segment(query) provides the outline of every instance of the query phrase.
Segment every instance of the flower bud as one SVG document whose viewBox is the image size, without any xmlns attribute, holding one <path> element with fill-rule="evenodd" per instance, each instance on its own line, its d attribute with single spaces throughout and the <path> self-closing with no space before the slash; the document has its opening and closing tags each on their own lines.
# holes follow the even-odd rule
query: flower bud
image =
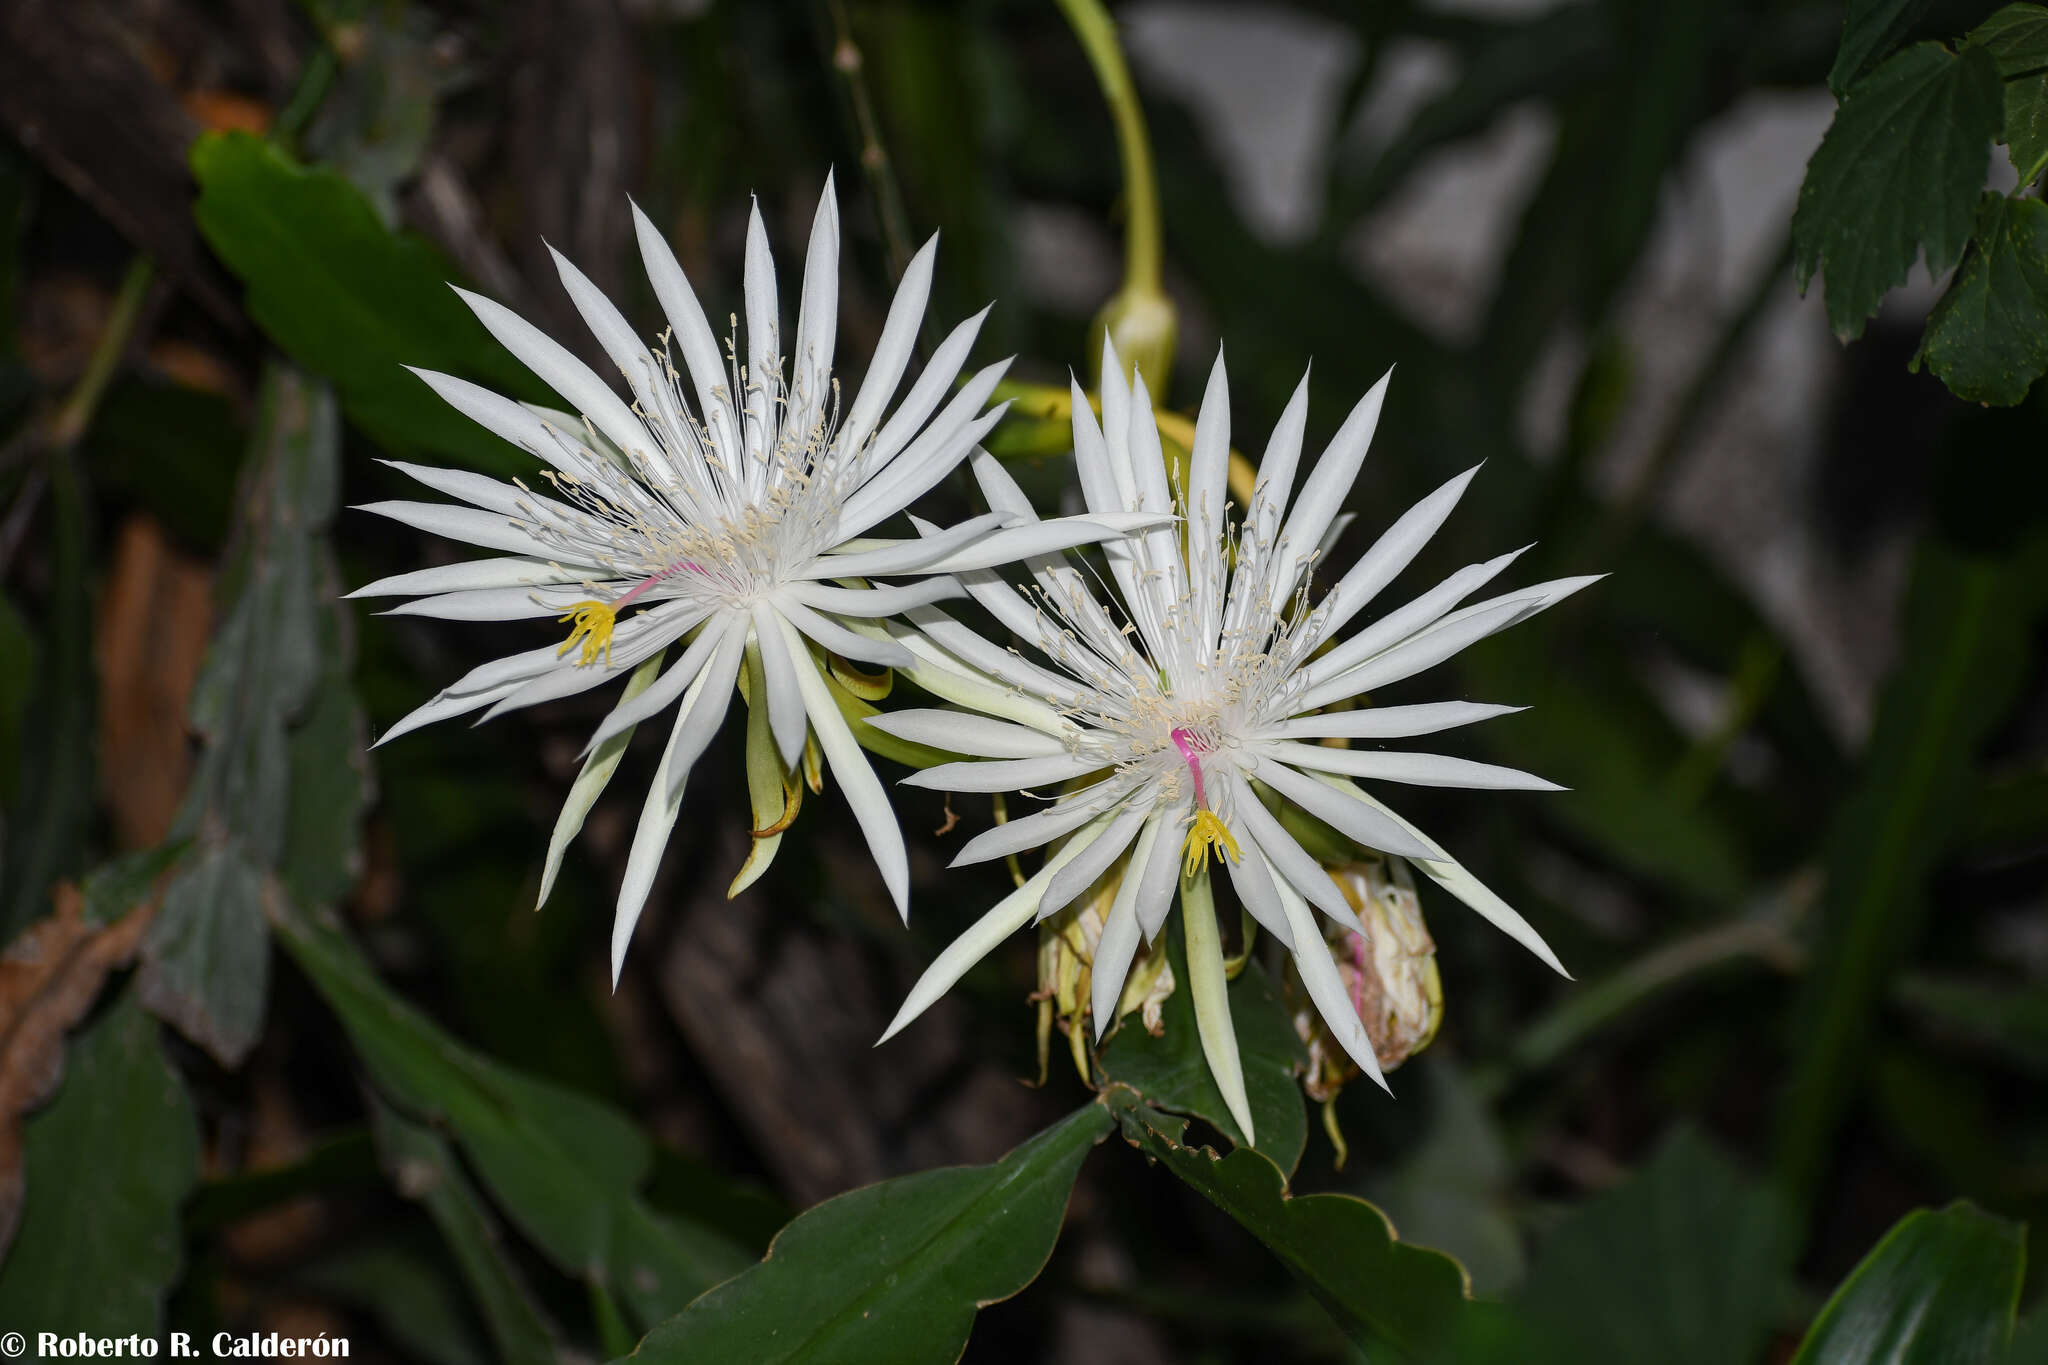
<svg viewBox="0 0 2048 1365">
<path fill-rule="evenodd" d="M 1403 861 L 1374 859 L 1331 869 L 1329 873 L 1367 930 L 1364 936 L 1326 919 L 1323 930 L 1353 1005 L 1357 1011 L 1383 1070 L 1390 1071 L 1427 1046 L 1436 1034 L 1443 1012 L 1442 988 L 1432 940 L 1425 925 L 1412 877 Z M 1326 1102 L 1360 1072 L 1330 1034 L 1290 966 L 1287 987 L 1296 1027 L 1311 1057 L 1303 1087 L 1311 1098 Z"/>
<path fill-rule="evenodd" d="M 1112 297 L 1091 323 L 1089 368 L 1096 378 L 1099 393 L 1103 356 L 1102 343 L 1106 331 L 1128 379 L 1133 371 L 1143 374 L 1148 391 L 1163 403 L 1177 343 L 1177 311 L 1168 296 L 1155 289 L 1141 289 L 1127 285 Z"/>
</svg>

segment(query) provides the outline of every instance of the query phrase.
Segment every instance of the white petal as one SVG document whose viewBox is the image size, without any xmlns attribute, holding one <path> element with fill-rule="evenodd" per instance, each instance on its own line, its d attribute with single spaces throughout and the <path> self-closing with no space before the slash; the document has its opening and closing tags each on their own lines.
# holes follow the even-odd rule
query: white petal
<svg viewBox="0 0 2048 1365">
<path fill-rule="evenodd" d="M 587 755 L 617 735 L 666 708 L 688 687 L 693 684 L 712 658 L 714 652 L 736 626 L 731 618 L 721 615 L 710 620 L 659 680 L 639 691 L 637 696 L 629 695 L 601 722 L 584 749 Z"/>
<path fill-rule="evenodd" d="M 1418 828 L 1365 792 L 1346 782 L 1342 788 L 1361 802 L 1374 807 L 1430 849 L 1431 857 L 1409 860 L 1426 875 L 1568 979 L 1570 975 L 1546 943 L 1526 920 Z"/>
<path fill-rule="evenodd" d="M 883 879 L 906 923 L 909 888 L 907 853 L 889 798 L 792 625 L 778 618 L 821 749 L 865 836 Z"/>
<path fill-rule="evenodd" d="M 1138 908 L 1142 872 L 1150 863 L 1167 822 L 1156 816 L 1148 820 L 1137 839 L 1128 864 L 1097 943 L 1091 964 L 1091 1007 L 1098 1043 L 1114 1020 L 1128 972 L 1143 933 Z"/>
<path fill-rule="evenodd" d="M 373 513 L 443 537 L 533 558 L 548 559 L 556 556 L 555 548 L 541 541 L 525 530 L 513 525 L 504 516 L 473 508 L 409 501 L 383 501 L 356 506 L 355 510 Z"/>
<path fill-rule="evenodd" d="M 644 412 L 654 412 L 650 397 L 653 384 L 667 381 L 656 369 L 656 361 L 649 348 L 610 300 L 567 258 L 549 244 L 548 249 L 567 294 L 603 350 L 636 395 Z"/>
<path fill-rule="evenodd" d="M 1356 914 L 1328 873 L 1286 830 L 1249 789 L 1241 787 L 1234 808 L 1240 834 L 1258 845 L 1280 880 L 1308 899 L 1327 915 L 1354 931 L 1363 931 Z"/>
<path fill-rule="evenodd" d="M 506 557 L 468 561 L 398 574 L 374 581 L 345 595 L 350 598 L 408 595 L 430 595 L 495 588 L 532 587 L 581 583 L 602 575 L 592 570 L 569 568 L 541 560 L 518 557 Z"/>
<path fill-rule="evenodd" d="M 1441 622 L 1356 667 L 1313 685 L 1291 703 L 1304 713 L 1397 682 L 1441 664 L 1476 641 L 1516 623 L 1540 608 L 1525 600 L 1507 601 L 1472 614 L 1459 613 L 1461 620 Z"/>
<path fill-rule="evenodd" d="M 1406 511 L 1343 576 L 1317 607 L 1324 617 L 1318 628 L 1325 636 L 1334 634 L 1368 603 L 1411 562 L 1447 518 L 1480 468 L 1476 465 L 1453 478 Z"/>
<path fill-rule="evenodd" d="M 720 659 L 700 673 L 685 695 L 668 742 L 645 799 L 627 862 L 616 907 L 610 947 L 613 984 L 616 988 L 635 926 L 642 912 L 678 814 L 687 774 L 721 721 L 731 698 L 739 654 L 734 650 L 734 670 L 722 678 L 717 676 Z M 728 644 L 740 638 L 737 632 L 728 632 L 724 638 Z"/>
<path fill-rule="evenodd" d="M 758 601 L 752 608 L 752 619 L 761 654 L 770 727 L 785 771 L 794 769 L 801 758 L 809 730 L 796 662 L 790 655 L 790 645 L 778 624 L 774 608 Z"/>
<path fill-rule="evenodd" d="M 1426 592 L 1377 621 L 1363 631 L 1312 661 L 1301 673 L 1309 685 L 1333 677 L 1376 656 L 1433 625 L 1461 601 L 1505 569 L 1529 547 L 1476 564 L 1463 567 Z"/>
<path fill-rule="evenodd" d="M 432 387 L 439 396 L 470 419 L 538 459 L 566 473 L 578 473 L 578 462 L 567 457 L 548 425 L 525 406 L 468 381 L 409 365 L 410 371 Z"/>
<path fill-rule="evenodd" d="M 1152 803 L 1140 797 L 1127 802 L 1103 831 L 1085 851 L 1071 860 L 1048 882 L 1037 912 L 1041 920 L 1065 908 L 1086 891 L 1130 845 L 1152 811 Z"/>
<path fill-rule="evenodd" d="M 1031 878 L 1000 901 L 942 951 L 915 984 L 877 1044 L 886 1042 L 937 1000 L 995 946 L 1031 920 L 1047 883 L 1069 861 L 1083 852 L 1109 821 L 1103 817 L 1097 827 L 1080 831 Z"/>
<path fill-rule="evenodd" d="M 919 573 L 955 573 L 988 568 L 1086 544 L 1114 541 L 1124 533 L 1091 517 L 1070 517 L 994 531 L 966 546 L 920 565 Z"/>
<path fill-rule="evenodd" d="M 702 309 L 670 246 L 636 203 L 632 207 L 638 246 L 653 290 L 665 313 L 698 394 L 700 413 L 721 449 L 730 449 L 737 438 L 737 418 L 731 406 L 728 374 L 719 346 Z"/>
<path fill-rule="evenodd" d="M 1430 848 L 1382 811 L 1267 757 L 1258 758 L 1253 775 L 1302 808 L 1363 846 L 1403 856 L 1428 856 Z"/>
<path fill-rule="evenodd" d="M 968 519 L 934 536 L 913 540 L 897 541 L 880 548 L 821 555 L 796 576 L 812 580 L 883 576 L 908 573 L 945 572 L 927 567 L 999 527 L 1006 519 L 1002 513 L 990 513 Z"/>
<path fill-rule="evenodd" d="M 875 437 L 867 456 L 872 468 L 879 469 L 891 461 L 914 437 L 951 387 L 971 349 L 990 308 L 985 309 L 958 325 L 938 347 L 899 406 Z"/>
<path fill-rule="evenodd" d="M 635 415 L 607 384 L 572 354 L 516 314 L 496 302 L 459 288 L 455 289 L 489 331 L 524 364 L 624 450 L 654 450 L 654 444 Z"/>
<path fill-rule="evenodd" d="M 1110 796 L 1123 789 L 1112 784 L 1100 784 L 1081 793 L 1066 797 L 1047 807 L 1028 815 L 1010 819 L 970 839 L 959 851 L 948 866 L 955 867 L 974 865 L 1047 845 L 1099 815 L 1111 803 Z"/>
<path fill-rule="evenodd" d="M 1405 784 L 1492 790 L 1560 791 L 1566 788 L 1535 775 L 1497 765 L 1443 755 L 1402 751 L 1353 750 L 1281 741 L 1262 745 L 1263 751 L 1283 763 L 1374 780 L 1400 782 Z"/>
<path fill-rule="evenodd" d="M 849 454 L 858 451 L 877 425 L 889 399 L 893 396 L 912 355 L 928 299 L 938 238 L 935 233 L 911 259 L 897 288 L 886 321 L 858 393 L 839 428 L 838 441 L 841 449 Z"/>
<path fill-rule="evenodd" d="M 1211 1072 L 1231 1114 L 1248 1144 L 1257 1145 L 1227 993 L 1226 975 L 1209 874 L 1206 867 L 1192 879 L 1183 879 L 1181 900 L 1189 977 L 1187 984 L 1196 1017 L 1198 1036 Z"/>
<path fill-rule="evenodd" d="M 1290 952 L 1294 951 L 1295 935 L 1282 909 L 1274 878 L 1256 841 L 1240 844 L 1241 857 L 1236 861 L 1224 860 L 1230 879 L 1244 907 L 1260 925 L 1275 935 Z"/>
<path fill-rule="evenodd" d="M 935 576 L 913 584 L 899 587 L 849 588 L 804 581 L 791 584 L 784 591 L 809 607 L 837 615 L 876 619 L 899 614 L 909 609 L 964 596 L 966 592 L 957 581 L 945 576 Z"/>
<path fill-rule="evenodd" d="M 1296 966 L 1306 990 L 1333 1037 L 1368 1077 L 1391 1093 L 1366 1030 L 1326 942 L 1299 895 L 1283 884 L 1279 889 L 1279 899 L 1292 924 L 1296 943 L 1300 945 L 1294 952 Z"/>
<path fill-rule="evenodd" d="M 1001 793 L 1029 790 L 1062 782 L 1105 767 L 1105 760 L 1098 756 L 1077 756 L 1063 752 L 1053 756 L 980 762 L 961 762 L 942 764 L 914 773 L 902 780 L 903 785 L 958 792 Z"/>
<path fill-rule="evenodd" d="M 1027 727 L 1002 722 L 970 711 L 932 708 L 903 710 L 879 714 L 869 719 L 871 727 L 901 739 L 957 753 L 990 758 L 1026 758 L 1054 756 L 1066 752 L 1059 740 Z"/>
<path fill-rule="evenodd" d="M 1301 740 L 1334 737 L 1361 739 L 1402 738 L 1434 733 L 1527 709 L 1514 706 L 1453 701 L 1447 702 L 1363 708 L 1290 719 L 1264 732 L 1262 738 Z"/>
<path fill-rule="evenodd" d="M 1392 372 L 1391 368 L 1357 403 L 1314 466 L 1281 532 L 1281 549 L 1268 587 L 1277 599 L 1290 594 L 1302 568 L 1323 540 L 1324 534 L 1349 495 L 1375 432 Z"/>
<path fill-rule="evenodd" d="M 1141 929 L 1148 944 L 1155 941 L 1175 900 L 1184 853 L 1178 835 L 1187 808 L 1184 804 L 1177 812 L 1162 811 L 1160 832 L 1138 878 L 1137 909 Z"/>
<path fill-rule="evenodd" d="M 578 585 L 538 590 L 532 587 L 489 588 L 445 593 L 424 597 L 392 607 L 384 615 L 422 617 L 447 620 L 490 621 L 529 619 L 560 615 L 570 610 L 579 601 L 590 599 L 590 590 Z M 604 585 L 598 590 L 605 595 L 621 585 Z"/>
<path fill-rule="evenodd" d="M 780 613 L 804 635 L 829 652 L 838 654 L 845 658 L 889 668 L 907 668 L 914 665 L 915 659 L 908 649 L 891 639 L 876 640 L 873 636 L 850 629 L 847 623 L 833 619 L 813 610 L 791 596 L 779 596 L 776 605 Z"/>
<path fill-rule="evenodd" d="M 836 339 L 839 283 L 838 262 L 840 227 L 832 172 L 829 171 L 813 221 L 800 297 L 795 349 L 791 357 L 792 373 L 788 420 L 792 431 L 807 435 L 830 405 L 831 369 Z"/>
<path fill-rule="evenodd" d="M 569 792 L 552 831 L 535 908 L 545 905 L 560 870 L 568 846 L 583 826 L 588 813 L 608 784 L 622 758 L 632 733 L 628 730 L 588 752 L 583 766 Z M 657 675 L 663 656 L 657 655 L 644 662 L 630 678 L 622 694 L 621 705 L 627 704 L 647 689 Z"/>
<path fill-rule="evenodd" d="M 771 249 L 756 199 L 750 209 L 743 273 L 744 310 L 748 361 L 745 402 L 749 431 L 747 443 L 749 455 L 764 455 L 775 448 L 781 383 L 781 364 L 779 300 Z"/>
</svg>

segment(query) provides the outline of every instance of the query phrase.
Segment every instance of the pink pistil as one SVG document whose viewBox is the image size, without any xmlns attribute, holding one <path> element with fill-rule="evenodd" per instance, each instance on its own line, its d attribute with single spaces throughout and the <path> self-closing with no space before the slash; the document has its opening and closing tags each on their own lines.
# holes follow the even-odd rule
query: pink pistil
<svg viewBox="0 0 2048 1365">
<path fill-rule="evenodd" d="M 662 580 L 678 572 L 685 570 L 702 573 L 701 567 L 693 562 L 685 561 L 659 571 L 641 582 L 621 597 L 610 604 L 614 612 L 622 610 Z"/>
<path fill-rule="evenodd" d="M 1171 733 L 1171 737 L 1187 765 L 1192 776 L 1197 807 L 1207 808 L 1204 788 L 1204 783 L 1197 754 L 1203 751 L 1193 742 L 1191 731 L 1185 728 L 1175 728 Z"/>
</svg>

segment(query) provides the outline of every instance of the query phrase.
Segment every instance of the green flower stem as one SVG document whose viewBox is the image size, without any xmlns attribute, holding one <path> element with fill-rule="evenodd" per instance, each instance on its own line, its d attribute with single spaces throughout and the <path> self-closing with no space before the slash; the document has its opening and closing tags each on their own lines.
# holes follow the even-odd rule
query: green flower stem
<svg viewBox="0 0 2048 1365">
<path fill-rule="evenodd" d="M 1060 7 L 1092 64 L 1115 124 L 1125 193 L 1125 289 L 1157 294 L 1161 284 L 1162 240 L 1157 188 L 1148 134 L 1139 101 L 1110 16 L 1099 0 L 1057 0 Z"/>
<path fill-rule="evenodd" d="M 844 84 L 860 144 L 858 158 L 873 198 L 893 280 L 899 280 L 911 257 L 912 248 L 905 204 L 865 77 L 863 53 L 856 42 L 845 0 L 824 0 L 832 31 L 830 64 Z"/>
<path fill-rule="evenodd" d="M 1194 876 L 1181 879 L 1180 896 L 1190 980 L 1189 987 L 1199 1037 L 1213 1077 L 1248 1146 L 1257 1143 L 1227 996 L 1227 977 L 1209 871 L 1206 864 Z"/>
<path fill-rule="evenodd" d="M 84 436 L 126 349 L 155 275 L 152 261 L 139 255 L 130 264 L 85 371 L 52 420 L 48 434 L 49 448 L 56 453 L 66 452 Z"/>
</svg>

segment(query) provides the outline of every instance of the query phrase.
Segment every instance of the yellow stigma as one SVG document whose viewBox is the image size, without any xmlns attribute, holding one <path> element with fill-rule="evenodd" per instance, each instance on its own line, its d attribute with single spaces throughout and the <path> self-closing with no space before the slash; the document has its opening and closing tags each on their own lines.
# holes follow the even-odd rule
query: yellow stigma
<svg viewBox="0 0 2048 1365">
<path fill-rule="evenodd" d="M 1241 860 L 1241 851 L 1234 837 L 1216 814 L 1206 807 L 1198 809 L 1184 844 L 1183 877 L 1190 877 L 1199 871 L 1211 847 L 1217 848 L 1219 860 L 1226 857 L 1233 863 Z"/>
<path fill-rule="evenodd" d="M 616 621 L 616 611 L 611 604 L 594 600 L 578 602 L 558 620 L 574 622 L 571 634 L 557 651 L 559 658 L 582 642 L 581 653 L 576 666 L 588 666 L 596 663 L 601 655 L 606 666 L 610 665 L 610 645 Z"/>
</svg>

